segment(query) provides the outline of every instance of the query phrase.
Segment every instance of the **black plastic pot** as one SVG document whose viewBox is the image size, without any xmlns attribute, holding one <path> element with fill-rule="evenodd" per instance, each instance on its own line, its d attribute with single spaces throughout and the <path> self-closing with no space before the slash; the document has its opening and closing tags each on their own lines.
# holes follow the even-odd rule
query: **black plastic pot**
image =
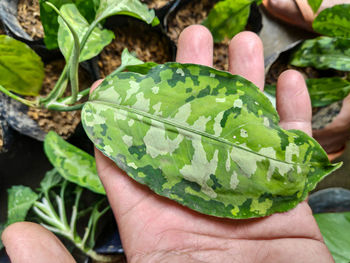
<svg viewBox="0 0 350 263">
<path fill-rule="evenodd" d="M 335 187 L 333 188 L 329 188 L 318 191 L 314 193 L 309 196 L 308 202 L 314 214 L 320 213 L 341 212 L 350 212 L 350 190 L 342 188 Z"/>
</svg>

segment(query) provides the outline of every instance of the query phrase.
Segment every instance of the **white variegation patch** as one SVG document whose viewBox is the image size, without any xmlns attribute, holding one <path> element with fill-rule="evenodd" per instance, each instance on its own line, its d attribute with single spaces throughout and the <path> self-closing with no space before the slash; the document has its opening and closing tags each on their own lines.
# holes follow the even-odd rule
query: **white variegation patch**
<svg viewBox="0 0 350 263">
<path fill-rule="evenodd" d="M 243 104 L 242 100 L 240 99 L 236 99 L 233 104 L 233 107 L 238 108 L 242 108 Z"/>
<path fill-rule="evenodd" d="M 160 109 L 162 104 L 163 103 L 159 102 L 152 107 L 152 108 L 155 112 L 153 113 L 156 115 L 161 115 L 162 114 L 162 110 L 161 112 Z"/>
<path fill-rule="evenodd" d="M 136 122 L 132 119 L 130 119 L 128 122 L 129 127 L 130 127 Z"/>
<path fill-rule="evenodd" d="M 296 155 L 296 157 L 299 157 L 299 150 L 298 146 L 294 143 L 290 143 L 286 148 L 285 153 L 285 161 L 291 163 L 292 161 L 293 155 Z"/>
<path fill-rule="evenodd" d="M 185 76 L 185 75 L 184 71 L 180 68 L 179 67 L 176 71 L 176 73 L 180 74 L 181 76 Z"/>
<path fill-rule="evenodd" d="M 216 136 L 220 136 L 223 129 L 221 126 L 221 121 L 223 117 L 224 113 L 224 111 L 221 112 L 215 117 L 214 122 L 214 126 L 213 128 L 215 137 Z"/>
<path fill-rule="evenodd" d="M 222 103 L 226 101 L 226 98 L 216 98 L 216 102 L 221 103 Z"/>
<path fill-rule="evenodd" d="M 232 159 L 239 167 L 242 171 L 247 177 L 251 177 L 256 171 L 257 167 L 257 162 L 259 162 L 265 159 L 265 157 L 251 153 L 251 152 L 238 148 L 232 148 L 230 155 Z"/>
<path fill-rule="evenodd" d="M 177 149 L 184 138 L 183 134 L 179 134 L 173 141 L 167 137 L 165 128 L 163 123 L 153 120 L 151 121 L 152 125 L 148 131 L 143 139 L 146 147 L 146 151 L 153 159 L 160 155 L 164 155 L 171 154 Z"/>
<path fill-rule="evenodd" d="M 159 87 L 157 86 L 153 86 L 152 89 L 153 94 L 158 94 L 159 90 Z"/>
<path fill-rule="evenodd" d="M 173 121 L 183 123 L 187 121 L 190 116 L 192 111 L 191 108 L 191 104 L 189 103 L 187 103 L 185 104 L 179 108 L 177 112 L 173 118 L 169 118 L 170 121 Z"/>
<path fill-rule="evenodd" d="M 201 187 L 201 191 L 207 195 L 212 198 L 216 198 L 217 194 L 215 192 L 212 188 L 208 186 L 207 182 L 210 178 L 210 174 L 214 174 L 217 168 L 218 160 L 218 150 L 216 149 L 213 155 L 213 158 L 209 161 L 207 160 L 207 156 L 201 141 L 201 136 L 195 135 L 192 141 L 192 145 L 194 149 L 194 152 L 192 160 L 191 165 L 185 165 L 180 171 L 184 178 L 189 181 L 198 183 Z"/>
<path fill-rule="evenodd" d="M 131 147 L 133 144 L 133 137 L 132 137 L 128 135 L 124 135 L 122 138 L 123 142 L 129 147 Z"/>
<path fill-rule="evenodd" d="M 141 92 L 136 95 L 137 102 L 132 106 L 135 108 L 143 111 L 148 112 L 150 107 L 150 99 L 144 97 L 144 93 L 142 92 Z"/>
<path fill-rule="evenodd" d="M 237 175 L 236 171 L 234 171 L 231 177 L 230 181 L 230 185 L 231 189 L 235 190 L 237 187 L 239 183 L 238 174 Z"/>
<path fill-rule="evenodd" d="M 240 136 L 243 138 L 247 138 L 248 136 L 248 134 L 246 130 L 245 129 L 241 129 L 240 132 Z"/>
<path fill-rule="evenodd" d="M 137 93 L 140 88 L 140 84 L 139 83 L 132 80 L 129 81 L 130 87 L 127 91 L 127 94 L 125 100 L 127 100 L 133 95 Z"/>
</svg>

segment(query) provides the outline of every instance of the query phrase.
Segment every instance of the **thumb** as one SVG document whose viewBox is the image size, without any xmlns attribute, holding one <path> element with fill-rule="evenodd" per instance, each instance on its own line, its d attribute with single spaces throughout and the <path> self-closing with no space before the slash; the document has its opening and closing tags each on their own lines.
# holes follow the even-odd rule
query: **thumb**
<svg viewBox="0 0 350 263">
<path fill-rule="evenodd" d="M 29 222 L 19 222 L 11 225 L 5 229 L 2 235 L 2 240 L 6 249 L 6 251 L 12 263 L 25 263 L 29 262 L 44 263 L 50 262 L 55 263 L 66 263 L 75 262 L 74 258 L 70 254 L 64 246 L 54 234 L 43 227 L 37 224 Z"/>
</svg>

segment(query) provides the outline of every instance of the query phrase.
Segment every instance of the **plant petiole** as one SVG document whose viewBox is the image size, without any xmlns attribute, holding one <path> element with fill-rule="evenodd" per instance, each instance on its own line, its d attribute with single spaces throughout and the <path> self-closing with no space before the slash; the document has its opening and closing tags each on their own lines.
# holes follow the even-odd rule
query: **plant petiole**
<svg viewBox="0 0 350 263">
<path fill-rule="evenodd" d="M 7 90 L 7 89 L 0 85 L 0 91 L 4 93 L 8 96 L 15 100 L 16 100 L 30 107 L 38 107 L 38 101 L 32 101 L 24 99 Z"/>
</svg>

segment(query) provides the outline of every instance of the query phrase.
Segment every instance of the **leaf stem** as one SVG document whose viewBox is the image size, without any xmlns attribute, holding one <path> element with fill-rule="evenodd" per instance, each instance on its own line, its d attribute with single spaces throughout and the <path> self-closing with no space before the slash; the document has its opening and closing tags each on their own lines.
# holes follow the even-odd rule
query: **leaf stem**
<svg viewBox="0 0 350 263">
<path fill-rule="evenodd" d="M 74 44 L 72 54 L 69 63 L 69 72 L 71 88 L 72 94 L 71 99 L 69 104 L 74 104 L 77 100 L 79 89 L 78 69 L 79 65 L 80 49 L 80 43 L 79 38 L 77 34 L 73 28 L 60 12 L 53 4 L 49 2 L 44 2 L 48 5 L 57 13 L 66 25 L 70 31 L 72 35 L 74 40 Z"/>
<path fill-rule="evenodd" d="M 24 99 L 7 90 L 7 89 L 0 85 L 0 91 L 2 92 L 13 99 L 14 99 L 30 107 L 38 107 L 38 102 L 36 101 L 32 101 Z"/>
<path fill-rule="evenodd" d="M 39 101 L 40 105 L 45 104 L 48 102 L 56 101 L 64 92 L 67 87 L 68 82 L 67 75 L 68 67 L 66 64 L 59 78 L 51 92 L 44 98 L 43 98 Z"/>
</svg>

